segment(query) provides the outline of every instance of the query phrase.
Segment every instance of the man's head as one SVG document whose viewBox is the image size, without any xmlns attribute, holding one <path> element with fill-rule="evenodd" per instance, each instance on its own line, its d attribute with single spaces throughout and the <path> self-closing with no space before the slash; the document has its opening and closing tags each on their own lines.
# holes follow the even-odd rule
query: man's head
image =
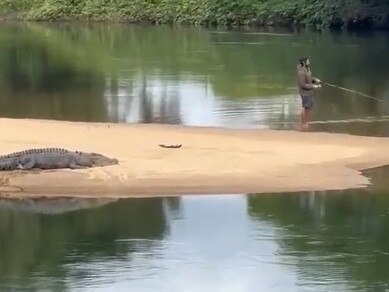
<svg viewBox="0 0 389 292">
<path fill-rule="evenodd" d="M 303 57 L 299 59 L 299 65 L 302 67 L 309 67 L 310 63 L 310 61 L 307 57 Z"/>
</svg>

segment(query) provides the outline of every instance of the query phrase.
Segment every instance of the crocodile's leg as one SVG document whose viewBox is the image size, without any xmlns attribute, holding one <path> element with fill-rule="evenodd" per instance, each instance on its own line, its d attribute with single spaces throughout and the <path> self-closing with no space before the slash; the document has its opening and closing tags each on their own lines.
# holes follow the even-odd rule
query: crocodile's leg
<svg viewBox="0 0 389 292">
<path fill-rule="evenodd" d="M 69 164 L 69 168 L 74 169 L 83 169 L 87 168 L 87 166 L 83 166 L 78 164 L 74 161 L 73 161 Z"/>
<path fill-rule="evenodd" d="M 5 171 L 9 171 L 17 169 L 17 160 L 12 158 L 10 158 L 3 161 L 1 161 L 0 164 L 0 170 Z"/>
<path fill-rule="evenodd" d="M 29 170 L 33 168 L 34 168 L 35 164 L 35 159 L 29 158 L 30 159 L 26 159 L 24 164 L 20 161 L 18 163 L 18 168 L 25 170 Z"/>
</svg>

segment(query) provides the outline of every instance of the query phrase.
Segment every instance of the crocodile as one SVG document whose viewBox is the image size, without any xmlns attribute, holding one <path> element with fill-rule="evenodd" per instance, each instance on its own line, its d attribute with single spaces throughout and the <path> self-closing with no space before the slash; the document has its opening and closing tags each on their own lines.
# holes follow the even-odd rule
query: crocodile
<svg viewBox="0 0 389 292">
<path fill-rule="evenodd" d="M 41 169 L 56 169 L 67 168 L 76 169 L 89 167 L 104 166 L 118 164 L 118 160 L 115 158 L 109 158 L 103 155 L 95 153 L 87 153 L 76 151 L 71 151 L 59 148 L 41 148 L 43 149 L 27 150 L 13 153 L 0 157 L 0 170 L 18 170 L 16 169 L 29 170 L 34 168 Z M 30 151 L 37 151 L 35 152 L 28 152 Z"/>
<path fill-rule="evenodd" d="M 94 166 L 92 160 L 85 155 L 76 155 L 67 153 L 63 154 L 53 153 L 50 154 L 46 153 L 42 153 L 38 154 L 29 154 L 23 155 L 17 159 L 17 168 L 24 170 L 29 170 L 34 168 L 43 169 L 56 169 L 65 168 L 78 169 L 85 168 Z"/>
</svg>

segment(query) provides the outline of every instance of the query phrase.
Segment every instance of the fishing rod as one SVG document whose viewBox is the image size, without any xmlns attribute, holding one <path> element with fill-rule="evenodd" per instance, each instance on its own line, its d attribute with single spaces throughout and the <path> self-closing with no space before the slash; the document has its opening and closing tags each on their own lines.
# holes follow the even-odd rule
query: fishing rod
<svg viewBox="0 0 389 292">
<path fill-rule="evenodd" d="M 321 81 L 321 83 L 331 87 L 339 89 L 353 93 L 361 95 L 375 100 L 380 101 L 382 102 L 383 100 L 382 98 L 378 98 L 370 95 L 353 90 L 342 87 L 325 82 Z"/>
</svg>

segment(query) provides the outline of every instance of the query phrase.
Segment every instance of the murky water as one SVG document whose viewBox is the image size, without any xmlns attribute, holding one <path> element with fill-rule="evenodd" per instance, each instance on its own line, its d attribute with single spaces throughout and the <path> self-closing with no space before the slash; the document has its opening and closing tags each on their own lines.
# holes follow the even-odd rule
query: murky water
<svg viewBox="0 0 389 292">
<path fill-rule="evenodd" d="M 190 28 L 172 29 L 165 27 L 111 25 L 31 24 L 2 24 L 0 28 L 0 115 L 7 117 L 26 117 L 91 121 L 170 123 L 193 125 L 287 129 L 297 129 L 299 121 L 300 101 L 297 95 L 295 78 L 297 59 L 303 55 L 311 56 L 313 73 L 324 81 L 386 99 L 382 102 L 329 87 L 323 87 L 316 97 L 311 130 L 344 132 L 367 135 L 387 135 L 389 123 L 389 34 L 376 32 L 360 34 L 335 33 L 300 33 L 282 30 L 280 34 L 253 32 L 224 32 Z"/>
<path fill-rule="evenodd" d="M 55 291 L 230 291 L 384 291 L 389 288 L 389 233 L 389 197 L 387 192 L 359 190 L 360 191 L 304 193 L 289 194 L 194 196 L 164 198 L 111 200 L 87 199 L 18 200 L 0 199 L 0 290 L 9 291 L 21 289 Z"/>
<path fill-rule="evenodd" d="M 111 200 L 106 199 L 0 200 L 0 290 L 100 291 L 384 291 L 389 289 L 389 239 L 388 235 L 389 221 L 388 169 L 374 170 L 374 189 L 356 191 L 258 195 L 250 194 L 169 198 Z M 147 27 L 116 25 L 26 24 L 0 24 L 0 115 L 4 117 L 57 119 L 79 121 L 103 121 L 137 123 L 161 123 L 252 128 L 298 129 L 300 104 L 296 91 L 295 77 L 296 61 L 301 55 L 310 55 L 315 75 L 328 82 L 383 98 L 384 103 L 324 86 L 316 97 L 311 127 L 315 131 L 330 131 L 376 136 L 389 136 L 389 35 L 384 33 L 355 34 L 303 33 L 284 31 L 277 35 L 254 32 L 226 32 L 187 28 L 173 30 L 165 27 Z"/>
</svg>

